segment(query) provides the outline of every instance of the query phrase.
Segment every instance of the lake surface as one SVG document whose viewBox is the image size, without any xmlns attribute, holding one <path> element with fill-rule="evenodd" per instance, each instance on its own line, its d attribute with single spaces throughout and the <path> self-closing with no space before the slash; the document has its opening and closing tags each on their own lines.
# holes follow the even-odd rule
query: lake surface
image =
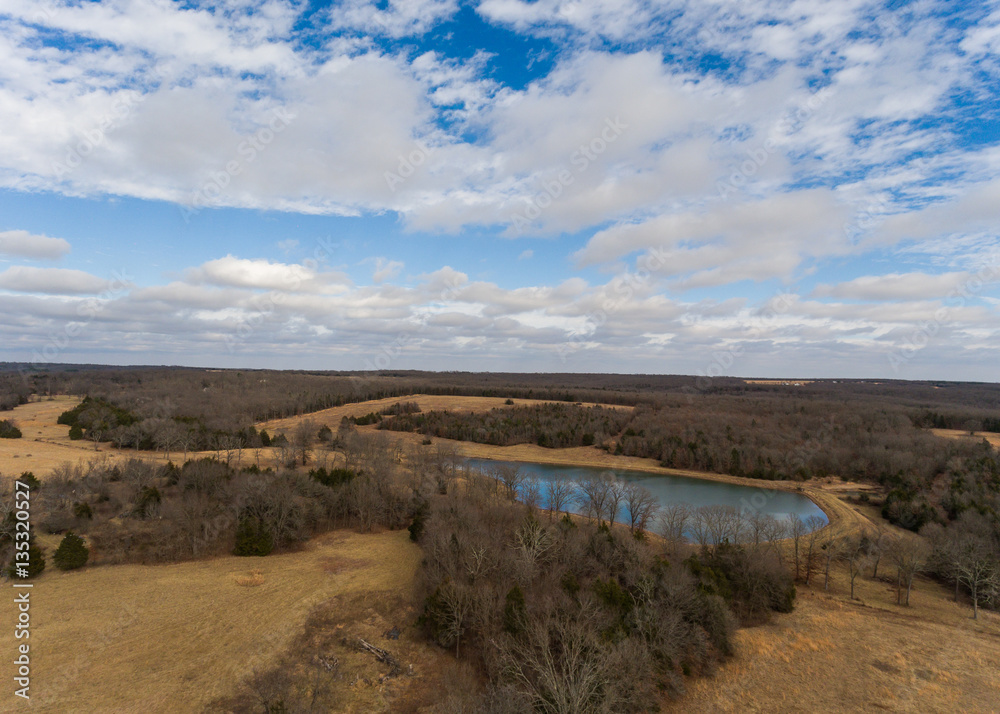
<svg viewBox="0 0 1000 714">
<path fill-rule="evenodd" d="M 468 458 L 467 463 L 470 468 L 486 470 L 495 465 L 506 464 L 520 467 L 522 471 L 533 475 L 543 483 L 542 504 L 546 508 L 544 482 L 561 479 L 577 483 L 600 474 L 613 474 L 615 479 L 636 482 L 648 489 L 661 505 L 685 503 L 695 508 L 708 505 L 724 505 L 747 511 L 767 513 L 781 520 L 795 513 L 803 520 L 811 516 L 820 517 L 824 523 L 828 522 L 826 515 L 815 503 L 804 495 L 788 491 L 759 488 L 709 480 L 639 471 L 545 464 L 529 462 L 510 462 Z M 574 513 L 581 513 L 575 502 L 566 509 Z"/>
</svg>

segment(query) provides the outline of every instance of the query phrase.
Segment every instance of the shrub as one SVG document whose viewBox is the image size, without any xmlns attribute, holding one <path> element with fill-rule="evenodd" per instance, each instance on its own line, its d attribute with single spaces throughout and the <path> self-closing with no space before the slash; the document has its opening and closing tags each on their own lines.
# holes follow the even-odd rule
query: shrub
<svg viewBox="0 0 1000 714">
<path fill-rule="evenodd" d="M 30 491 L 36 491 L 41 487 L 41 483 L 33 473 L 34 472 L 27 471 L 22 473 L 18 480 L 19 481 L 26 484 Z"/>
<path fill-rule="evenodd" d="M 136 500 L 135 513 L 138 517 L 144 519 L 154 514 L 156 509 L 162 501 L 162 497 L 158 489 L 154 486 L 146 486 L 141 489 Z"/>
<path fill-rule="evenodd" d="M 82 440 L 84 435 L 83 430 L 79 424 L 74 424 L 69 431 L 69 438 L 72 440 Z"/>
<path fill-rule="evenodd" d="M 22 437 L 22 433 L 17 427 L 15 423 L 11 420 L 0 420 L 0 438 L 14 439 Z"/>
<path fill-rule="evenodd" d="M 429 512 L 429 506 L 426 500 L 422 500 L 418 505 L 415 511 L 412 522 L 408 528 L 410 540 L 414 542 L 419 541 L 421 535 L 423 534 Z"/>
<path fill-rule="evenodd" d="M 22 579 L 28 579 L 36 577 L 44 571 L 46 564 L 44 555 L 41 549 L 34 542 L 34 534 L 32 533 L 29 540 L 28 557 L 27 561 L 17 559 L 18 550 L 13 553 L 10 565 L 7 570 L 8 576 L 16 582 Z M 19 575 L 17 571 L 18 566 L 26 572 L 25 576 Z"/>
<path fill-rule="evenodd" d="M 85 502 L 77 502 L 73 508 L 73 513 L 77 518 L 89 520 L 93 518 L 93 512 L 91 506 Z"/>
<path fill-rule="evenodd" d="M 69 531 L 63 539 L 53 556 L 53 561 L 56 566 L 62 570 L 70 570 L 82 567 L 87 563 L 89 556 L 89 550 L 81 537 Z"/>
<path fill-rule="evenodd" d="M 309 475 L 314 479 L 325 486 L 332 488 L 336 488 L 348 483 L 356 477 L 357 473 L 352 470 L 344 468 L 333 468 L 328 471 L 325 467 L 309 471 Z"/>
<path fill-rule="evenodd" d="M 265 556 L 272 552 L 274 545 L 273 538 L 270 531 L 265 524 L 258 519 L 249 517 L 241 519 L 237 527 L 234 554 L 238 556 Z"/>
</svg>

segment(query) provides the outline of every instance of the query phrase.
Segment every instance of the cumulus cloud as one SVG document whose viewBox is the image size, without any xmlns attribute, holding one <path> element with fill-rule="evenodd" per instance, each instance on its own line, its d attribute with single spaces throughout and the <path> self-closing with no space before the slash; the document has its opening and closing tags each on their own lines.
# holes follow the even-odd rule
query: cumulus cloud
<svg viewBox="0 0 1000 714">
<path fill-rule="evenodd" d="M 38 268 L 26 266 L 13 266 L 0 273 L 0 289 L 19 292 L 55 294 L 59 295 L 97 294 L 107 289 L 111 282 L 78 270 L 51 268 Z"/>
<path fill-rule="evenodd" d="M 5 255 L 33 259 L 57 259 L 70 252 L 70 243 L 62 238 L 53 238 L 43 235 L 32 234 L 24 230 L 0 231 L 0 254 Z"/>
</svg>

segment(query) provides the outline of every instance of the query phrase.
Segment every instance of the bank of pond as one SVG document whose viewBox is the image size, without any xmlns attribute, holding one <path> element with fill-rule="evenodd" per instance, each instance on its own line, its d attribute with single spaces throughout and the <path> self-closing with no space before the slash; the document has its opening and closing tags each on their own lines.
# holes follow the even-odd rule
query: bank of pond
<svg viewBox="0 0 1000 714">
<path fill-rule="evenodd" d="M 784 524 L 794 517 L 817 528 L 829 522 L 826 514 L 807 496 L 793 491 L 761 488 L 720 481 L 642 471 L 524 462 L 515 462 L 470 458 L 465 461 L 468 468 L 490 473 L 502 469 L 518 469 L 521 475 L 538 480 L 538 506 L 549 509 L 550 490 L 547 485 L 556 481 L 569 482 L 573 493 L 562 505 L 561 510 L 580 515 L 587 515 L 586 499 L 582 494 L 582 485 L 594 479 L 614 480 L 623 484 L 635 483 L 649 491 L 661 511 L 683 503 L 693 511 L 706 506 L 720 506 L 731 507 L 744 514 L 768 515 Z M 622 502 L 614 519 L 621 523 L 629 523 L 626 507 Z M 694 540 L 694 534 L 685 527 L 684 536 Z"/>
</svg>

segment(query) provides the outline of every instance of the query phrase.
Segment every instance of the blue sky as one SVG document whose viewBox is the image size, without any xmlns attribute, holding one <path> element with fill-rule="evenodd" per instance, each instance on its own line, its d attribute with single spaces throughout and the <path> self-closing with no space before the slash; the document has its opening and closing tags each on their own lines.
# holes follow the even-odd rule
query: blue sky
<svg viewBox="0 0 1000 714">
<path fill-rule="evenodd" d="M 331 3 L 237 0 L 219 2 L 2 0 L 0 4 L 0 300 L 0 360 L 334 369 L 392 368 L 609 372 L 1000 380 L 1000 2 L 535 0 L 347 0 Z"/>
</svg>

